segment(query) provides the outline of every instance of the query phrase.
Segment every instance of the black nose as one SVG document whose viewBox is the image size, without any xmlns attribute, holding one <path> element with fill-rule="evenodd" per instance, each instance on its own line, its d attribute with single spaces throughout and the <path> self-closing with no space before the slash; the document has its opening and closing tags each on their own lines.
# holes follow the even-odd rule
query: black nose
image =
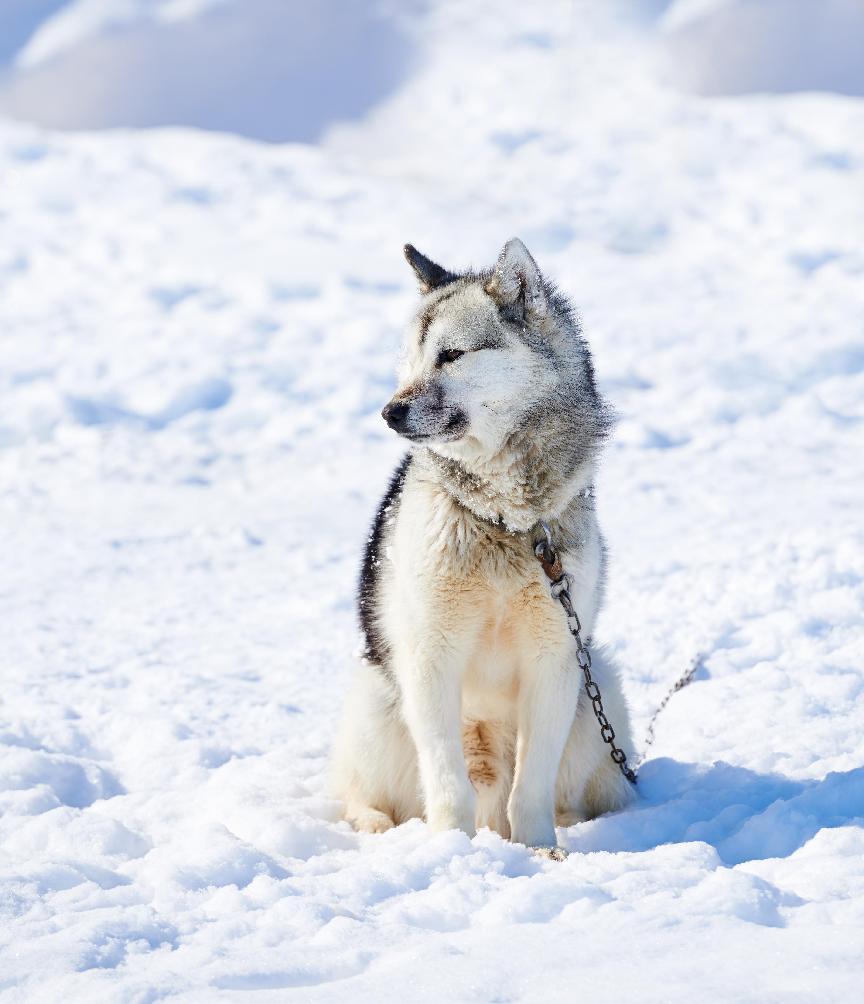
<svg viewBox="0 0 864 1004">
<path fill-rule="evenodd" d="M 387 404 L 382 411 L 382 416 L 389 426 L 393 429 L 398 432 L 404 431 L 406 424 L 408 414 L 410 409 L 410 405 L 406 403 L 394 400 Z"/>
</svg>

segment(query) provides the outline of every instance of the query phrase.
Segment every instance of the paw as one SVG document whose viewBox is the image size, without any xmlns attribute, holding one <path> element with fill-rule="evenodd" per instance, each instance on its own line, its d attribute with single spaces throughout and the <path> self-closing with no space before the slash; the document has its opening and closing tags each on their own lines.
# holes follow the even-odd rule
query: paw
<svg viewBox="0 0 864 1004">
<path fill-rule="evenodd" d="M 517 803 L 511 802 L 509 813 L 511 825 L 511 840 L 515 843 L 520 843 L 530 848 L 554 848 L 557 844 L 557 840 L 551 807 L 546 811 L 526 811 Z"/>
<path fill-rule="evenodd" d="M 437 813 L 434 815 L 430 815 L 427 821 L 430 828 L 433 832 L 443 832 L 451 830 L 460 830 L 468 835 L 469 838 L 473 838 L 476 834 L 476 828 L 473 819 L 469 819 L 461 818 L 452 814 L 443 814 Z"/>
<path fill-rule="evenodd" d="M 470 837 L 474 837 L 476 833 L 475 816 L 473 801 L 467 800 L 458 806 L 442 805 L 433 806 L 427 813 L 427 825 L 435 832 L 441 832 L 456 829 L 463 831 Z"/>
<path fill-rule="evenodd" d="M 370 807 L 355 811 L 349 819 L 355 830 L 367 833 L 382 833 L 394 827 L 394 821 L 388 814 Z"/>
<path fill-rule="evenodd" d="M 559 846 L 546 847 L 538 846 L 530 847 L 531 852 L 536 856 L 551 861 L 564 861 L 568 856 L 568 851 Z"/>
</svg>

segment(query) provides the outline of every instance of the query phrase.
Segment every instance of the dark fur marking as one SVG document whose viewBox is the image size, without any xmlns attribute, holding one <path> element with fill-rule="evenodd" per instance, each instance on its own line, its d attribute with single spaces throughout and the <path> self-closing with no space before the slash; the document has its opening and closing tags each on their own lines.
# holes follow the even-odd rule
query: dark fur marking
<svg viewBox="0 0 864 1004">
<path fill-rule="evenodd" d="M 419 345 L 423 345 L 428 334 L 428 330 L 440 304 L 454 295 L 459 289 L 453 289 L 445 292 L 441 295 L 431 304 L 424 309 L 420 316 L 420 330 Z"/>
<path fill-rule="evenodd" d="M 493 786 L 498 778 L 497 752 L 488 724 L 479 721 L 463 726 L 463 749 L 467 763 L 469 778 L 476 789 L 481 786 Z"/>
<path fill-rule="evenodd" d="M 364 658 L 381 669 L 388 678 L 392 675 L 386 665 L 388 652 L 386 642 L 381 633 L 376 618 L 376 607 L 381 556 L 380 551 L 387 522 L 396 516 L 392 509 L 398 505 L 413 454 L 408 453 L 403 458 L 391 477 L 388 487 L 378 507 L 364 550 L 358 586 L 358 609 L 360 624 L 364 637 Z"/>
<path fill-rule="evenodd" d="M 463 434 L 468 426 L 468 419 L 466 414 L 460 410 L 456 410 L 450 417 L 445 424 L 443 432 L 452 438 L 457 438 Z"/>
<path fill-rule="evenodd" d="M 420 252 L 410 244 L 405 244 L 403 250 L 406 259 L 414 271 L 421 285 L 422 292 L 427 292 L 456 280 L 457 276 L 442 267 Z"/>
</svg>

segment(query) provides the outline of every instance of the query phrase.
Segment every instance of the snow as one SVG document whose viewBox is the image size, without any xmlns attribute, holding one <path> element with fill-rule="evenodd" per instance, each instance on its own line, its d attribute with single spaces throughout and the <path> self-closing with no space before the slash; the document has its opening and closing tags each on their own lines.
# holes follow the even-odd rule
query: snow
<svg viewBox="0 0 864 1004">
<path fill-rule="evenodd" d="M 26 45 L 15 53 L 11 72 L 0 78 L 0 113 L 55 128 L 72 129 L 130 126 L 188 126 L 236 132 L 263 141 L 315 140 L 332 121 L 360 116 L 399 82 L 413 51 L 396 18 L 382 18 L 375 5 L 339 0 L 198 0 L 80 0 L 61 6 L 48 21 L 35 23 L 31 6 L 16 12 L 18 0 L 10 13 L 0 11 L 0 27 L 21 34 L 31 29 Z"/>
<path fill-rule="evenodd" d="M 56 132 L 10 118 L 0 121 L 0 544 L 4 558 L 0 594 L 0 993 L 5 1001 L 301 1000 L 531 1001 L 593 995 L 635 1001 L 803 1002 L 860 998 L 864 928 L 864 544 L 861 457 L 864 444 L 864 103 L 832 92 L 707 98 L 664 82 L 665 4 L 505 5 L 498 2 L 391 10 L 391 27 L 419 56 L 360 112 L 319 116 L 316 144 L 267 145 L 199 130 Z M 489 264 L 515 234 L 580 307 L 602 386 L 620 415 L 596 494 L 613 566 L 599 634 L 622 666 L 638 737 L 672 680 L 701 652 L 697 680 L 663 711 L 632 809 L 559 832 L 568 860 L 545 862 L 494 835 L 430 834 L 418 820 L 376 837 L 353 834 L 326 790 L 327 753 L 358 649 L 352 590 L 369 519 L 402 448 L 377 414 L 392 390 L 400 333 L 417 295 L 400 247 L 407 239 L 448 267 Z M 209 8 L 188 8 L 162 28 L 209 36 Z M 239 108 L 235 131 L 252 135 L 259 108 Z M 114 34 L 100 28 L 88 42 L 109 53 Z M 12 66 L 3 89 L 40 68 Z M 357 47 L 351 74 L 376 55 Z M 281 135 L 300 135 L 289 113 Z"/>
<path fill-rule="evenodd" d="M 864 96 L 864 5 L 858 0 L 822 0 L 818 5 L 806 0 L 675 0 L 663 14 L 661 29 L 665 43 L 665 71 L 670 80 L 697 93 L 711 95 L 812 90 L 830 90 L 853 95 Z"/>
<path fill-rule="evenodd" d="M 55 57 L 85 40 L 114 32 L 121 26 L 186 20 L 205 12 L 207 7 L 216 5 L 226 0 L 70 0 L 56 5 L 58 9 L 49 17 L 37 15 L 32 36 L 16 54 L 15 63 L 21 67 L 31 67 Z"/>
</svg>

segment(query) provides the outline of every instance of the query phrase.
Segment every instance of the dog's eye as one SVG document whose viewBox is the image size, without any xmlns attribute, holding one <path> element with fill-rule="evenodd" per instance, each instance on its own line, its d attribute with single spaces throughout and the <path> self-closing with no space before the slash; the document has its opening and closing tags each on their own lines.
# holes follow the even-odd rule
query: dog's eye
<svg viewBox="0 0 864 1004">
<path fill-rule="evenodd" d="M 436 366 L 440 368 L 442 366 L 447 363 L 453 362 L 465 354 L 463 350 L 453 349 L 447 349 L 440 351 L 436 361 Z"/>
</svg>

